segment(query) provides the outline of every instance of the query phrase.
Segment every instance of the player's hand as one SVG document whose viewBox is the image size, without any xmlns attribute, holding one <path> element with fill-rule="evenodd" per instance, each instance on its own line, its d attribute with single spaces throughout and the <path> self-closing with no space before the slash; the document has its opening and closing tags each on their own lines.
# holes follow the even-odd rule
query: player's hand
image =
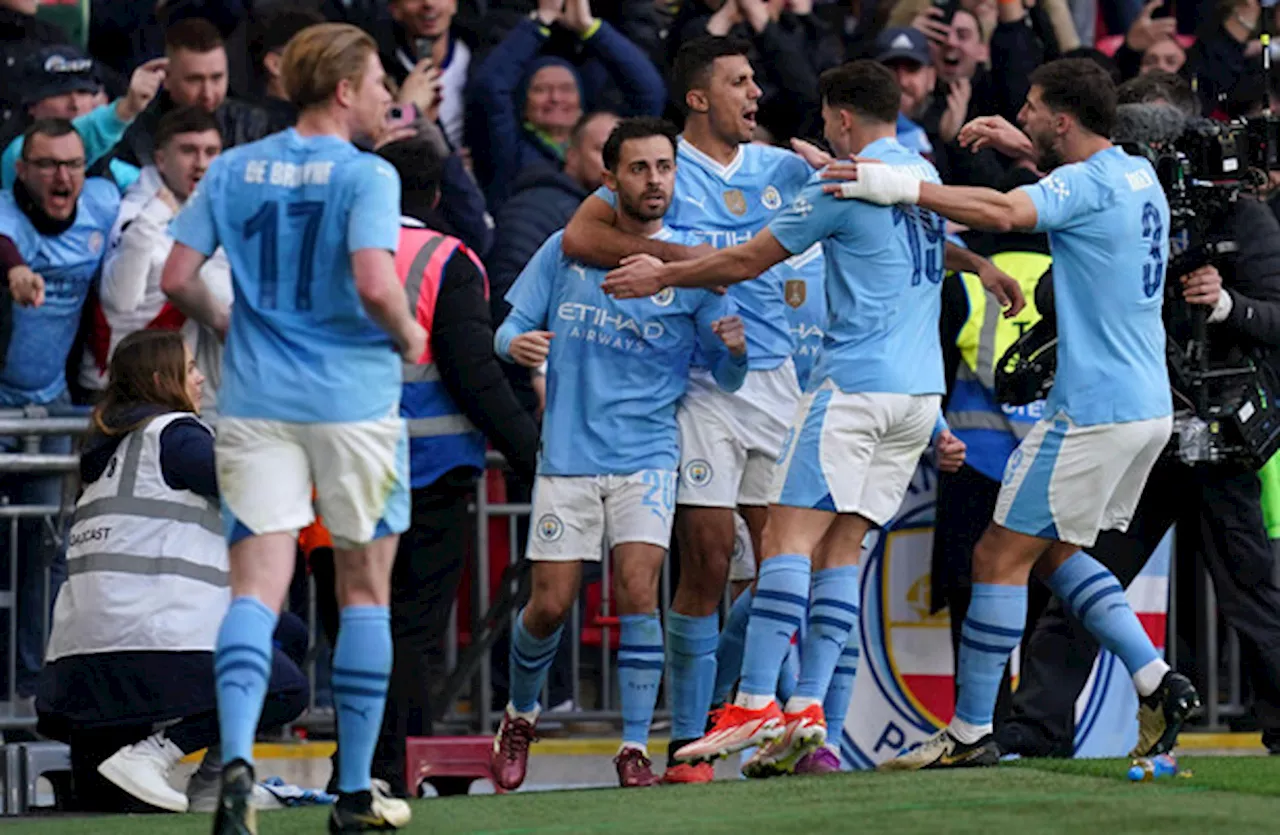
<svg viewBox="0 0 1280 835">
<path fill-rule="evenodd" d="M 983 116 L 970 121 L 961 128 L 957 138 L 960 145 L 974 153 L 989 147 L 994 149 L 1014 159 L 1022 159 L 1035 160 L 1036 153 L 1030 138 L 1022 131 L 1000 116 Z"/>
<path fill-rule="evenodd" d="M 984 288 L 993 294 L 1002 307 L 1004 318 L 1010 318 L 1014 317 L 1025 308 L 1026 300 L 1019 281 L 988 262 L 979 270 L 978 276 Z"/>
<path fill-rule="evenodd" d="M 737 0 L 724 0 L 721 6 L 706 22 L 705 31 L 707 35 L 721 37 L 726 36 L 733 27 L 740 23 L 744 22 L 744 16 Z"/>
<path fill-rule="evenodd" d="M 738 316 L 732 315 L 715 320 L 712 324 L 712 329 L 733 356 L 739 357 L 745 355 L 747 349 L 745 337 L 745 329 L 742 319 Z"/>
<path fill-rule="evenodd" d="M 399 347 L 399 352 L 404 362 L 412 364 L 418 362 L 425 352 L 427 347 L 427 333 L 424 327 L 416 321 L 411 321 L 410 326 L 402 336 Z"/>
<path fill-rule="evenodd" d="M 180 210 L 180 204 L 173 192 L 162 182 L 156 193 L 155 197 L 167 206 L 175 214 Z"/>
<path fill-rule="evenodd" d="M 117 115 L 121 121 L 130 122 L 147 107 L 157 94 L 166 77 L 168 62 L 168 58 L 157 58 L 147 62 L 135 69 L 131 77 L 129 88 L 117 109 Z"/>
<path fill-rule="evenodd" d="M 649 297 L 659 292 L 665 287 L 662 279 L 663 263 L 651 255 L 640 253 L 623 258 L 620 266 L 607 274 L 602 289 L 611 296 L 621 299 Z"/>
<path fill-rule="evenodd" d="M 966 78 L 958 78 L 948 84 L 947 107 L 940 120 L 939 127 L 939 134 L 944 142 L 950 142 L 956 138 L 964 124 L 964 120 L 968 113 L 972 91 L 971 81 Z"/>
<path fill-rule="evenodd" d="M 509 347 L 509 352 L 514 360 L 519 364 L 528 368 L 537 368 L 547 359 L 554 334 L 549 331 L 530 331 L 516 336 L 512 340 Z"/>
<path fill-rule="evenodd" d="M 829 183 L 823 186 L 823 192 L 844 199 L 859 199 L 880 205 L 915 204 L 919 199 L 920 179 L 904 171 L 878 162 L 861 159 L 849 161 L 839 161 L 826 168 L 821 174 L 821 178 L 842 181 L 838 183 Z"/>
<path fill-rule="evenodd" d="M 1184 299 L 1190 304 L 1202 305 L 1214 308 L 1220 300 L 1222 289 L 1222 279 L 1217 269 L 1212 266 L 1203 266 L 1187 275 L 1181 277 L 1180 282 L 1183 288 Z"/>
<path fill-rule="evenodd" d="M 935 445 L 939 470 L 946 473 L 953 473 L 958 471 L 964 463 L 966 454 L 966 446 L 964 442 L 954 436 L 950 430 L 945 430 L 940 433 Z"/>
<path fill-rule="evenodd" d="M 565 0 L 538 0 L 536 11 L 536 15 L 542 24 L 549 27 L 560 18 L 564 10 L 565 4 Z"/>
<path fill-rule="evenodd" d="M 1152 0 L 1146 4 L 1127 32 L 1125 42 L 1128 47 L 1138 53 L 1142 53 L 1155 44 L 1176 34 L 1177 19 L 1173 17 L 1153 19 L 1154 12 L 1164 5 L 1164 0 Z"/>
<path fill-rule="evenodd" d="M 45 283 L 43 277 L 25 265 L 19 265 L 9 269 L 8 278 L 10 293 L 13 300 L 24 307 L 40 307 L 45 301 Z"/>
<path fill-rule="evenodd" d="M 790 142 L 791 148 L 814 169 L 821 169 L 831 164 L 835 161 L 833 156 L 810 142 L 794 137 Z"/>
<path fill-rule="evenodd" d="M 404 125 L 394 126 L 388 123 L 384 125 L 381 131 L 374 141 L 374 151 L 378 150 L 385 146 L 402 140 L 411 139 L 418 135 L 418 129 L 411 125 Z"/>
</svg>

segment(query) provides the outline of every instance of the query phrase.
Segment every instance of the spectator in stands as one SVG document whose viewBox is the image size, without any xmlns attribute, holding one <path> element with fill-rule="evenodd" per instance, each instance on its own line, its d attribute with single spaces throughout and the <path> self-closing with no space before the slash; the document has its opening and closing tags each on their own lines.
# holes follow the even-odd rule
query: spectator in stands
<svg viewBox="0 0 1280 835">
<path fill-rule="evenodd" d="M 129 125 L 154 99 L 164 79 L 166 60 L 157 59 L 137 68 L 132 75 L 128 92 L 114 102 L 106 103 L 102 85 L 95 73 L 94 60 L 73 46 L 57 46 L 37 51 L 28 56 L 24 72 L 23 111 L 9 123 L 17 134 L 5 147 L 0 168 L 3 187 L 11 188 L 16 175 L 16 162 L 21 157 L 22 141 L 21 132 L 30 122 L 40 119 L 66 119 L 71 121 L 85 144 L 86 166 L 92 166 L 120 141 Z"/>
<path fill-rule="evenodd" d="M 632 110 L 624 115 L 656 115 L 662 111 L 666 93 L 662 79 L 644 53 L 604 21 L 593 16 L 588 0 L 540 0 L 539 8 L 530 19 L 520 23 L 475 71 L 469 102 L 469 132 L 476 174 L 493 212 L 498 210 L 510 194 L 515 178 L 528 166 L 539 163 L 562 167 L 571 132 L 592 99 L 591 91 L 585 90 L 579 68 L 563 59 L 541 54 L 553 26 L 559 26 L 578 36 L 589 59 L 604 66 L 613 82 L 625 92 Z"/>
<path fill-rule="evenodd" d="M 422 221 L 439 200 L 443 157 L 425 139 L 418 138 L 386 144 L 378 152 L 394 165 L 401 179 L 402 227 L 396 267 L 409 295 L 410 308 L 428 333 L 428 351 L 417 365 L 405 365 L 401 413 L 408 421 L 412 494 L 411 527 L 401 537 L 393 572 L 391 612 L 394 653 L 387 702 L 373 768 L 375 778 L 385 779 L 398 797 L 416 791 L 415 775 L 405 775 L 405 737 L 431 735 L 433 710 L 428 698 L 429 662 L 441 646 L 468 552 L 466 544 L 471 528 L 467 510 L 478 476 L 483 473 L 487 437 L 519 474 L 532 482 L 538 447 L 538 427 L 516 400 L 493 352 L 487 281 L 481 261 L 458 240 L 428 228 Z M 320 589 L 330 595 L 332 570 L 317 552 L 312 555 Z"/>
<path fill-rule="evenodd" d="M 110 384 L 93 417 L 93 431 L 79 465 L 84 490 L 77 504 L 69 541 L 69 579 L 58 594 L 39 709 L 42 732 L 70 743 L 74 786 L 81 810 L 101 812 L 164 810 L 181 813 L 216 797 L 217 784 L 203 768 L 185 793 L 170 786 L 169 778 L 183 756 L 218 744 L 213 652 L 219 620 L 230 602 L 227 553 L 220 517 L 212 430 L 198 418 L 202 375 L 177 332 L 140 331 L 123 340 L 111 362 Z M 277 648 L 261 728 L 277 727 L 295 719 L 307 705 L 308 684 L 299 667 L 306 645 L 305 626 L 295 618 L 281 623 L 276 638 L 303 650 L 293 659 Z"/>
<path fill-rule="evenodd" d="M 934 142 L 921 125 L 926 111 L 932 103 L 937 78 L 927 40 L 919 30 L 907 27 L 891 27 L 883 30 L 877 40 L 876 60 L 894 72 L 900 88 L 900 103 L 897 131 L 898 140 L 907 147 L 933 160 Z"/>
<path fill-rule="evenodd" d="M 821 105 L 818 95 L 818 77 L 821 72 L 840 63 L 843 54 L 838 39 L 812 12 L 813 0 L 698 0 L 683 4 L 672 25 L 669 53 L 673 57 L 684 42 L 703 35 L 732 36 L 750 42 L 752 49 L 748 56 L 757 73 L 755 80 L 762 90 L 758 121 L 774 141 L 787 139 L 793 136 L 821 136 Z"/>
<path fill-rule="evenodd" d="M 119 192 L 109 181 L 85 177 L 85 145 L 69 121 L 40 119 L 27 130 L 14 190 L 0 192 L 0 269 L 7 277 L 13 303 L 12 332 L 0 372 L 0 407 L 63 406 L 70 405 L 65 369 L 80 324 L 82 309 L 103 256 L 107 236 L 120 206 Z M 65 561 L 43 520 L 31 519 L 19 525 L 18 578 L 17 691 L 24 696 L 32 696 L 43 655 L 44 569 L 50 568 L 50 594 L 55 594 L 65 575 Z M 0 478 L 0 493 L 16 504 L 59 505 L 62 480 L 59 475 L 15 474 Z M 70 454 L 71 440 L 65 436 L 46 436 L 41 439 L 42 453 Z M 0 554 L 10 554 L 8 525 L 0 527 Z M 0 447 L 13 451 L 19 440 L 0 437 Z"/>
<path fill-rule="evenodd" d="M 1158 18 L 1152 16 L 1164 4 L 1164 0 L 1150 0 L 1127 30 L 1124 40 L 1112 56 L 1120 70 L 1123 78 L 1128 79 L 1142 72 L 1157 70 L 1168 72 L 1178 72 L 1186 62 L 1186 53 L 1175 38 L 1177 34 L 1177 19 L 1171 16 Z"/>
<path fill-rule="evenodd" d="M 258 105 L 268 116 L 268 134 L 294 126 L 298 113 L 297 108 L 289 99 L 283 83 L 281 70 L 284 48 L 293 36 L 309 26 L 324 22 L 324 18 L 316 11 L 302 6 L 285 5 L 268 9 L 261 17 L 254 20 L 249 34 L 249 52 L 251 68 L 260 85 Z"/>
<path fill-rule="evenodd" d="M 512 195 L 497 215 L 494 251 L 490 263 L 492 322 L 503 322 L 511 308 L 504 297 L 530 258 L 550 235 L 565 226 L 583 199 L 603 184 L 603 146 L 619 119 L 612 113 L 593 113 L 582 117 L 571 134 L 562 171 L 548 165 L 530 166 L 512 185 Z M 530 369 L 511 363 L 501 363 L 513 387 L 529 414 L 537 412 L 538 403 L 531 384 Z"/>
<path fill-rule="evenodd" d="M 22 85 L 16 82 L 16 76 L 26 61 L 28 54 L 43 47 L 69 44 L 69 39 L 60 27 L 36 17 L 38 0 L 0 0 L 0 70 L 4 72 L 5 83 L 0 86 L 0 124 L 5 123 L 20 110 L 24 91 Z"/>
<path fill-rule="evenodd" d="M 1224 115 L 1224 102 L 1236 83 L 1248 72 L 1250 52 L 1257 53 L 1255 34 L 1258 30 L 1262 11 L 1257 0 L 1217 0 L 1213 16 L 1201 29 L 1187 56 L 1186 67 L 1189 76 L 1197 79 L 1202 113 L 1211 118 Z"/>
<path fill-rule="evenodd" d="M 403 84 L 410 74 L 420 69 L 423 61 L 429 61 L 440 89 L 438 123 L 452 149 L 459 150 L 464 147 L 464 117 L 466 102 L 465 93 L 472 62 L 472 46 L 465 41 L 453 25 L 458 0 L 389 0 L 388 9 L 393 22 L 389 39 L 380 45 L 380 52 L 385 71 L 399 83 Z"/>
<path fill-rule="evenodd" d="M 146 167 L 125 196 L 107 243 L 104 266 L 79 376 L 80 385 L 89 392 L 98 392 L 106 388 L 108 363 L 118 344 L 134 331 L 151 328 L 180 330 L 204 380 L 201 412 L 210 417 L 215 414 L 217 390 L 221 379 L 222 341 L 218 334 L 183 316 L 166 298 L 159 287 L 163 266 L 174 243 L 167 227 L 223 147 L 215 118 L 197 106 L 170 111 L 159 121 L 153 164 Z M 201 277 L 219 300 L 231 305 L 232 295 L 230 267 L 220 249 L 201 269 Z"/>
<path fill-rule="evenodd" d="M 166 55 L 169 61 L 163 90 L 150 107 L 137 118 L 108 158 L 117 159 L 139 170 L 152 162 L 155 136 L 159 121 L 165 114 L 178 107 L 197 106 L 214 115 L 220 125 L 224 146 L 228 148 L 261 138 L 269 132 L 270 124 L 266 113 L 258 108 L 227 97 L 227 56 L 221 36 L 213 25 L 201 18 L 189 18 L 174 24 L 165 31 Z M 133 181 L 121 182 L 117 183 L 124 189 Z"/>
</svg>

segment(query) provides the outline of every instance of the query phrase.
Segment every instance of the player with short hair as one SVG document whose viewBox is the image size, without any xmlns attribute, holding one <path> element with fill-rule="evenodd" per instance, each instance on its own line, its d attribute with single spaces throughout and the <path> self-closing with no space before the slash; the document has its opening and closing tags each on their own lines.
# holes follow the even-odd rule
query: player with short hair
<svg viewBox="0 0 1280 835">
<path fill-rule="evenodd" d="M 680 578 L 666 620 L 673 722 L 669 755 L 704 731 L 715 681 L 719 616 L 735 541 L 734 510 L 742 512 L 757 547 L 763 528 L 772 472 L 800 393 L 792 359 L 796 344 L 789 327 L 783 277 L 771 270 L 759 280 L 731 287 L 729 293 L 745 320 L 750 370 L 742 387 L 732 394 L 719 389 L 703 361 L 696 359 L 688 390 L 677 411 L 681 449 L 677 523 Z M 701 37 L 681 46 L 672 73 L 688 115 L 679 144 L 676 194 L 665 223 L 673 229 L 697 233 L 695 242 L 722 248 L 742 243 L 760 232 L 812 175 L 812 168 L 797 155 L 778 148 L 751 144 L 760 95 L 743 41 L 724 37 Z M 565 229 L 564 248 L 568 256 L 603 267 L 615 267 L 623 257 L 640 251 L 671 261 L 695 256 L 690 248 L 629 235 L 612 225 L 615 213 L 607 189 L 586 200 Z M 708 782 L 714 777 L 710 764 L 680 764 L 669 756 L 664 782 Z"/>
<path fill-rule="evenodd" d="M 538 250 L 506 296 L 513 309 L 494 337 L 498 355 L 531 368 L 547 363 L 547 402 L 527 557 L 533 561 L 532 597 L 514 622 L 511 641 L 510 699 L 494 744 L 493 767 L 496 783 L 510 791 L 521 784 L 539 711 L 538 699 L 560 642 L 564 619 L 578 595 L 582 561 L 599 561 L 607 541 L 615 564 L 616 602 L 621 624 L 618 670 L 623 716 L 623 742 L 615 762 L 622 787 L 656 785 L 647 754 L 647 739 L 664 662 L 662 630 L 658 612 L 658 583 L 670 538 L 679 457 L 676 408 L 687 387 L 694 351 L 700 349 L 718 385 L 734 391 L 747 375 L 747 348 L 742 325 L 729 298 L 702 290 L 666 290 L 645 298 L 617 302 L 599 289 L 605 272 L 567 257 L 562 250 L 562 233 L 556 233 Z M 663 226 L 676 181 L 676 129 L 659 119 L 639 118 L 620 121 L 603 147 L 606 187 L 616 195 L 616 225 L 630 235 L 687 243 L 693 238 Z"/>
<path fill-rule="evenodd" d="M 1023 304 L 1017 283 L 984 260 L 946 243 L 942 223 L 933 213 L 822 199 L 823 182 L 815 176 L 788 208 L 750 242 L 692 262 L 662 264 L 647 255 L 634 256 L 608 275 L 604 289 L 624 299 L 670 286 L 698 286 L 748 281 L 778 262 L 823 243 L 829 316 L 823 348 L 789 431 L 774 479 L 755 598 L 750 615 L 739 693 L 706 735 L 675 753 L 680 760 L 712 759 L 767 742 L 746 766 L 754 771 L 788 772 L 826 740 L 823 701 L 840 657 L 857 629 L 859 606 L 858 564 L 863 538 L 872 525 L 883 526 L 896 514 L 919 459 L 935 433 L 949 438 L 940 447 L 950 456 L 964 449 L 943 427 L 939 410 L 944 381 L 938 325 L 944 265 L 973 272 L 1014 312 Z M 825 138 L 841 156 L 863 154 L 937 183 L 935 168 L 895 139 L 900 90 L 892 72 L 876 62 L 858 60 L 821 75 Z M 774 700 L 779 668 L 804 617 L 809 621 L 800 653 L 801 675 L 784 714 Z"/>
<path fill-rule="evenodd" d="M 393 262 L 400 231 L 400 181 L 388 162 L 357 150 L 351 140 L 381 132 L 390 100 L 373 39 L 355 27 L 329 23 L 306 29 L 290 42 L 282 59 L 285 85 L 301 113 L 296 127 L 225 153 L 215 160 L 173 225 L 176 244 L 163 271 L 162 288 L 186 314 L 226 334 L 217 451 L 218 477 L 230 550 L 233 600 L 220 629 L 215 655 L 221 742 L 226 766 L 214 828 L 215 835 L 243 835 L 257 830 L 249 798 L 253 786 L 252 745 L 268 677 L 272 633 L 293 573 L 297 532 L 314 521 L 312 493 L 334 541 L 341 623 L 332 663 L 338 732 L 338 800 L 330 814 L 331 833 L 401 828 L 410 818 L 408 806 L 370 783 L 370 766 L 381 723 L 392 657 L 389 611 L 390 577 L 399 534 L 407 527 L 409 513 L 407 435 L 400 415 L 401 361 L 415 362 L 425 350 L 425 333 L 410 314 Z M 232 265 L 235 316 L 214 299 L 196 272 L 220 244 Z"/>
<path fill-rule="evenodd" d="M 961 131 L 965 144 L 990 145 L 1021 158 L 1039 158 L 1039 168 L 1053 172 L 1037 183 L 1004 194 L 990 189 L 946 187 L 913 179 L 879 165 L 849 163 L 829 175 L 856 180 L 827 186 L 828 191 L 887 205 L 916 205 L 977 229 L 1047 231 L 1051 248 L 1058 334 L 1057 372 L 1041 419 L 1009 458 L 993 522 L 974 549 L 972 602 L 963 628 L 957 674 L 959 690 L 955 719 L 937 735 L 882 767 L 896 769 L 995 764 L 1000 754 L 992 736 L 993 709 L 1005 662 L 1023 636 L 1028 573 L 1034 570 L 1060 600 L 1131 673 L 1140 698 L 1138 756 L 1170 751 L 1183 722 L 1200 703 L 1195 688 L 1160 657 L 1111 571 L 1079 549 L 1093 544 L 1100 530 L 1127 528 L 1148 476 L 1170 436 L 1172 408 L 1162 315 L 1164 274 L 1169 254 L 1170 209 L 1150 162 L 1129 155 L 1110 141 L 1116 110 L 1116 90 L 1109 76 L 1087 58 L 1054 61 L 1037 69 L 1019 118 L 1026 134 L 1001 119 L 979 119 Z"/>
</svg>

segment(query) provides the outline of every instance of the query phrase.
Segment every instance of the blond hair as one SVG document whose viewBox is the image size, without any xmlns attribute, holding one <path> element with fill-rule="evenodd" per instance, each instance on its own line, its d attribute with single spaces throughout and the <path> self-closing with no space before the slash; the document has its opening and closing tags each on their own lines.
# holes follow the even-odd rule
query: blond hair
<svg viewBox="0 0 1280 835">
<path fill-rule="evenodd" d="M 373 39 L 361 29 L 348 24 L 326 23 L 311 26 L 301 31 L 290 40 L 283 53 L 281 69 L 283 85 L 291 101 L 301 110 L 325 103 L 334 95 L 341 81 L 346 80 L 358 86 L 364 75 L 369 55 L 378 53 Z"/>
</svg>

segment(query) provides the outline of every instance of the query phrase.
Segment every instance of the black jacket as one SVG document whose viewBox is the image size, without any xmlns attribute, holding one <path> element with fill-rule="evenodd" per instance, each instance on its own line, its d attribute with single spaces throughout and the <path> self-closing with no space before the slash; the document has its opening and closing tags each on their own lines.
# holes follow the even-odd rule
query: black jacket
<svg viewBox="0 0 1280 835">
<path fill-rule="evenodd" d="M 139 168 L 151 164 L 154 147 L 154 138 L 161 118 L 176 107 L 166 92 L 162 91 L 145 111 L 136 118 L 115 148 L 94 166 L 95 171 L 105 171 L 110 159 L 117 159 Z M 214 114 L 220 128 L 225 149 L 252 142 L 269 134 L 272 124 L 271 116 L 258 106 L 227 98 Z"/>
<path fill-rule="evenodd" d="M 539 436 L 537 426 L 511 390 L 493 348 L 494 334 L 485 297 L 482 275 L 464 251 L 456 251 L 445 266 L 436 303 L 430 338 L 431 349 L 445 389 L 471 423 L 482 432 L 522 478 L 531 482 L 535 473 Z M 475 475 L 454 470 L 436 482 L 444 487 L 456 486 L 455 474 L 469 480 Z"/>
<path fill-rule="evenodd" d="M 510 311 L 505 295 L 536 251 L 551 235 L 565 226 L 588 192 L 572 178 L 548 165 L 528 168 L 515 181 L 512 196 L 503 205 L 497 216 L 494 244 L 488 264 L 491 291 L 490 305 L 494 326 L 500 325 Z M 537 399 L 532 387 L 529 369 L 512 363 L 500 363 L 517 397 L 531 414 L 536 408 Z"/>
<path fill-rule="evenodd" d="M 18 109 L 26 91 L 23 76 L 23 64 L 26 56 L 42 47 L 69 43 L 69 39 L 60 27 L 32 16 L 5 8 L 0 8 L 0 75 L 6 80 L 0 87 L 0 123 L 7 122 Z"/>
</svg>

